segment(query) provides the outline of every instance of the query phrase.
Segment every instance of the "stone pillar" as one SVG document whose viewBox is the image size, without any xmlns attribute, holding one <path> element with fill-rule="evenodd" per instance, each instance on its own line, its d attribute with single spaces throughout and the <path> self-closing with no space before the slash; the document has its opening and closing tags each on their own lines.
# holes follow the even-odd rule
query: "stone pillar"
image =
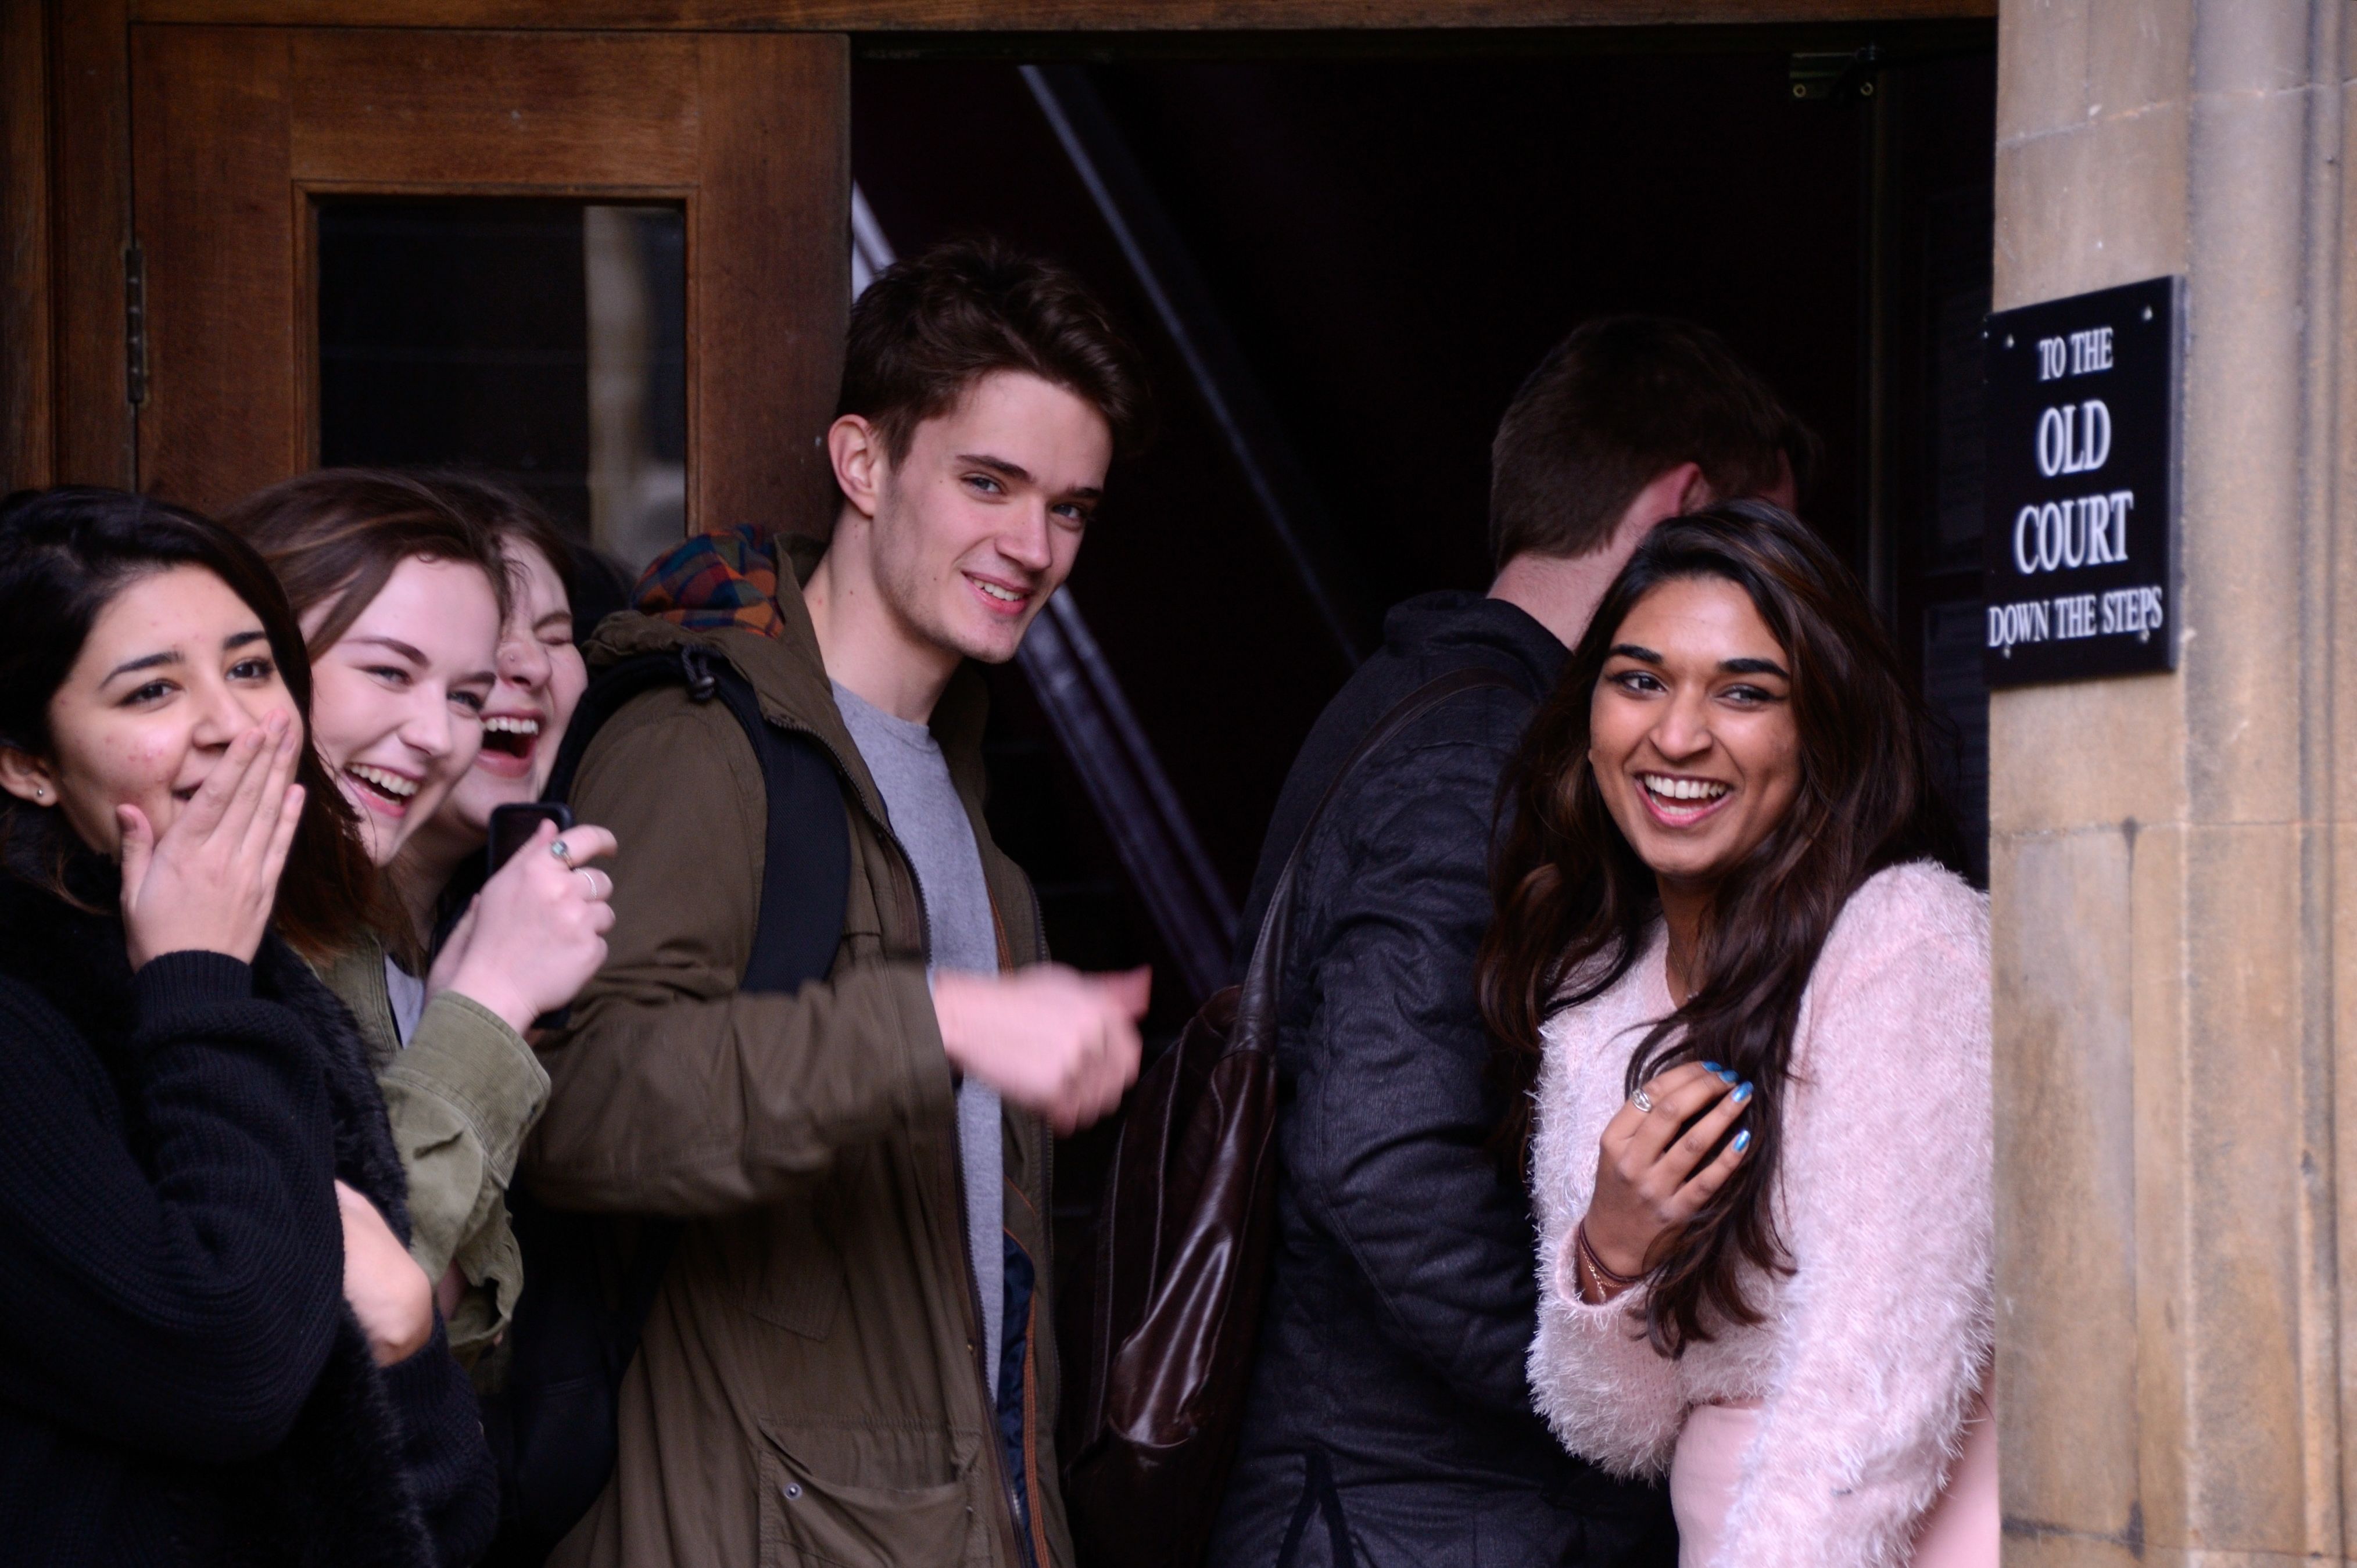
<svg viewBox="0 0 2357 1568">
<path fill-rule="evenodd" d="M 2188 277 L 2178 672 L 2001 693 L 1992 711 L 1992 863 L 1996 956 L 1999 1399 L 2008 1564 L 2338 1564 L 2357 1556 L 2341 1498 L 2357 1477 L 2357 1443 L 2344 1444 L 2343 1343 L 2357 1322 L 2357 1230 L 2344 1266 L 2337 1223 L 2357 1200 L 2357 1071 L 2338 1071 L 2357 1020 L 2357 540 L 2352 317 L 2339 280 L 2350 242 L 2345 101 L 2357 33 L 2351 0 L 2002 0 L 1996 182 L 1995 301 L 2000 309 L 2174 272 Z"/>
</svg>

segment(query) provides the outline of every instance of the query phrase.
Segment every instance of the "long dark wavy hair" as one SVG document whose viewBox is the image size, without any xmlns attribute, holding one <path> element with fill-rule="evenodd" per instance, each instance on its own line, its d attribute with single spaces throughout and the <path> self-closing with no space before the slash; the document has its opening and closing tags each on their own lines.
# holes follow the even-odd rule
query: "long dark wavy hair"
<svg viewBox="0 0 2357 1568">
<path fill-rule="evenodd" d="M 1641 544 L 1605 596 L 1552 694 L 1533 720 L 1503 789 L 1511 822 L 1492 871 L 1496 914 L 1479 957 L 1476 985 L 1510 1104 L 1498 1150 L 1526 1174 L 1544 1023 L 1556 1012 L 1594 1001 L 1626 975 L 1644 949 L 1660 908 L 1657 881 L 1610 817 L 1589 762 L 1591 701 L 1619 630 L 1637 604 L 1667 583 L 1704 577 L 1743 589 L 1787 656 L 1801 772 L 1791 809 L 1716 887 L 1701 924 L 1687 1002 L 1651 1029 L 1629 1062 L 1628 1090 L 1682 1061 L 1720 1062 L 1754 1084 L 1751 1154 L 1706 1208 L 1648 1261 L 1647 1333 L 1665 1357 L 1710 1336 L 1709 1320 L 1747 1326 L 1761 1319 L 1740 1283 L 1741 1264 L 1773 1273 L 1790 1267 L 1770 1211 L 1793 1035 L 1804 991 L 1825 939 L 1851 894 L 1879 869 L 1924 857 L 1961 865 L 1956 822 L 1935 781 L 1928 715 L 1856 579 L 1817 536 L 1791 514 L 1761 501 L 1736 501 L 1662 523 Z"/>
<path fill-rule="evenodd" d="M 64 487 L 12 494 L 0 503 L 0 744 L 38 757 L 54 755 L 48 706 L 80 655 L 97 617 L 126 586 L 148 575 L 184 565 L 204 569 L 226 585 L 261 620 L 280 674 L 308 734 L 311 703 L 310 666 L 294 613 L 275 577 L 251 546 L 208 519 L 151 498 L 98 487 Z M 307 744 L 296 768 L 306 799 L 277 893 L 273 925 L 299 950 L 315 959 L 328 956 L 358 937 L 375 910 L 376 883 L 352 808 Z M 0 793 L 0 843 L 12 874 L 38 878 L 50 892 L 70 899 L 65 873 L 80 842 L 61 816 Z"/>
</svg>

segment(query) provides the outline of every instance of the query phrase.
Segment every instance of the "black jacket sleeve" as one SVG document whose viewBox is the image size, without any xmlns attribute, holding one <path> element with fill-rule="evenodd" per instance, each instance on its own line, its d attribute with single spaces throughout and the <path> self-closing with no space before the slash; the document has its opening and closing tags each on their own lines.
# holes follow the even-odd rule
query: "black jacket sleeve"
<svg viewBox="0 0 2357 1568">
<path fill-rule="evenodd" d="M 1502 1179 L 1484 1144 L 1497 1116 L 1487 1077 L 1489 1046 L 1474 1004 L 1471 971 L 1491 908 L 1486 869 L 1497 785 L 1509 756 L 1496 742 L 1447 738 L 1421 726 L 1367 763 L 1317 832 L 1302 867 L 1308 898 L 1297 908 L 1297 930 L 1316 934 L 1316 949 L 1288 967 L 1308 1010 L 1288 1053 L 1295 1101 L 1284 1122 L 1283 1156 L 1297 1201 L 1356 1265 L 1395 1342 L 1473 1406 L 1512 1413 L 1531 1409 L 1524 1359 L 1535 1328 L 1534 1240 L 1525 1195 Z"/>
<path fill-rule="evenodd" d="M 341 1230 L 333 1192 L 333 1134 L 324 1079 L 300 1023 L 281 1006 L 255 998 L 249 966 L 216 953 L 179 952 L 151 961 L 133 980 L 136 1015 L 124 1107 L 143 1159 L 107 1105 L 115 1093 L 92 1050 L 59 1012 L 24 988 L 0 984 L 0 1041 L 9 1069 L 0 1077 L 0 1398 L 68 1428 L 174 1458 L 235 1460 L 274 1449 L 290 1430 L 328 1353 L 341 1308 Z"/>
<path fill-rule="evenodd" d="M 436 1549 L 436 1561 L 449 1568 L 475 1562 L 490 1544 L 499 1519 L 499 1478 L 483 1428 L 479 1408 L 468 1376 L 449 1352 L 445 1327 L 437 1316 L 434 1337 L 425 1348 L 384 1370 L 385 1387 L 401 1427 L 401 1464 Z"/>
</svg>

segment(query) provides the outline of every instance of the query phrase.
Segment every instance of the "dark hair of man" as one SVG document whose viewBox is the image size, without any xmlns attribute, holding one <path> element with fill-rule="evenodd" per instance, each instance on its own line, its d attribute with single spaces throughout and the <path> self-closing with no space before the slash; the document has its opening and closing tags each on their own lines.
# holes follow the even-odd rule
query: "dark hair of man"
<svg viewBox="0 0 2357 1568">
<path fill-rule="evenodd" d="M 1926 712 L 1857 582 L 1818 536 L 1788 513 L 1765 502 L 1738 501 L 1663 523 L 1647 536 L 1607 594 L 1555 691 L 1534 717 L 1504 786 L 1512 824 L 1492 873 L 1496 915 L 1477 960 L 1477 992 L 1515 1112 L 1498 1135 L 1500 1152 L 1526 1168 L 1532 1099 L 1543 1054 L 1541 1028 L 1553 1014 L 1593 1001 L 1622 978 L 1642 952 L 1660 909 L 1657 883 L 1607 811 L 1588 757 L 1591 701 L 1620 628 L 1636 605 L 1666 583 L 1701 578 L 1728 582 L 1744 590 L 1787 656 L 1800 755 L 1800 782 L 1790 810 L 1716 888 L 1698 933 L 1689 1000 L 1652 1027 L 1630 1060 L 1628 1089 L 1682 1061 L 1719 1061 L 1755 1085 L 1752 1152 L 1714 1199 L 1650 1265 L 1645 1316 L 1654 1348 L 1672 1358 L 1708 1334 L 1707 1319 L 1749 1325 L 1761 1319 L 1739 1282 L 1741 1262 L 1768 1272 L 1789 1267 L 1770 1211 L 1792 1040 L 1803 996 L 1824 940 L 1853 891 L 1881 868 L 1926 857 L 1959 864 L 1957 826 L 1934 781 Z"/>
<path fill-rule="evenodd" d="M 393 471 L 350 467 L 314 470 L 245 497 L 224 514 L 223 522 L 256 548 L 282 583 L 298 621 L 324 604 L 329 610 L 307 639 L 313 659 L 331 649 L 371 603 L 404 561 L 415 559 L 477 565 L 490 582 L 503 624 L 511 596 L 507 568 L 496 536 L 412 475 Z"/>
<path fill-rule="evenodd" d="M 1729 499 L 1770 493 L 1789 468 L 1796 487 L 1805 484 L 1815 455 L 1815 438 L 1715 333 L 1695 324 L 1652 316 L 1620 315 L 1591 320 L 1571 332 L 1526 379 L 1504 415 L 1492 444 L 1490 542 L 1497 567 L 1525 552 L 1554 557 L 1583 556 L 1605 547 L 1619 520 L 1647 484 L 1683 462 L 1695 462 L 1714 496 Z"/>
<path fill-rule="evenodd" d="M 1134 350 L 1105 310 L 1074 276 L 1058 266 L 1017 254 L 991 240 L 952 242 L 896 263 L 878 275 L 852 306 L 837 415 L 857 414 L 880 432 L 888 457 L 896 464 L 905 457 L 920 424 L 952 411 L 975 381 L 997 371 L 1025 372 L 1063 388 L 1094 407 L 1110 426 L 1117 453 L 1132 450 L 1144 439 L 1150 416 L 1146 390 Z"/>
<path fill-rule="evenodd" d="M 0 506 L 0 744 L 35 757 L 54 757 L 48 710 L 103 609 L 131 584 L 154 574 L 188 565 L 211 573 L 257 615 L 307 735 L 311 703 L 310 667 L 294 614 L 274 576 L 254 551 L 225 529 L 195 514 L 144 496 L 92 486 L 11 494 Z M 277 894 L 273 924 L 295 947 L 316 959 L 334 952 L 358 935 L 374 910 L 375 881 L 352 808 L 307 744 L 296 769 L 306 800 Z M 0 843 L 12 871 L 37 873 L 52 892 L 70 899 L 64 875 L 77 841 L 59 813 L 0 795 Z"/>
</svg>

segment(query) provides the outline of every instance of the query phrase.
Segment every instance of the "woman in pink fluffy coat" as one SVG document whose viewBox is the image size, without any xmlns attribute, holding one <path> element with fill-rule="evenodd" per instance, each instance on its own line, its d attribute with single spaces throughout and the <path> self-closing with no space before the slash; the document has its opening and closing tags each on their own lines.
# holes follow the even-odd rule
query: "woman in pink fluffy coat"
<svg viewBox="0 0 2357 1568">
<path fill-rule="evenodd" d="M 1498 918 L 1480 964 L 1481 998 L 1528 1116 L 1505 1131 L 1534 1185 L 1541 1221 L 1541 1317 L 1529 1367 L 1538 1405 L 1568 1448 L 1620 1474 L 1668 1476 L 1684 1568 L 1995 1568 L 1999 1550 L 1994 1434 L 1985 1402 L 1992 1337 L 1989 961 L 1985 899 L 1953 874 L 1955 830 L 1932 779 L 1923 713 L 1854 578 L 1813 532 L 1777 508 L 1746 501 L 1663 524 L 1638 548 L 1530 730 L 1510 786 L 1512 825 L 1500 855 Z"/>
</svg>

